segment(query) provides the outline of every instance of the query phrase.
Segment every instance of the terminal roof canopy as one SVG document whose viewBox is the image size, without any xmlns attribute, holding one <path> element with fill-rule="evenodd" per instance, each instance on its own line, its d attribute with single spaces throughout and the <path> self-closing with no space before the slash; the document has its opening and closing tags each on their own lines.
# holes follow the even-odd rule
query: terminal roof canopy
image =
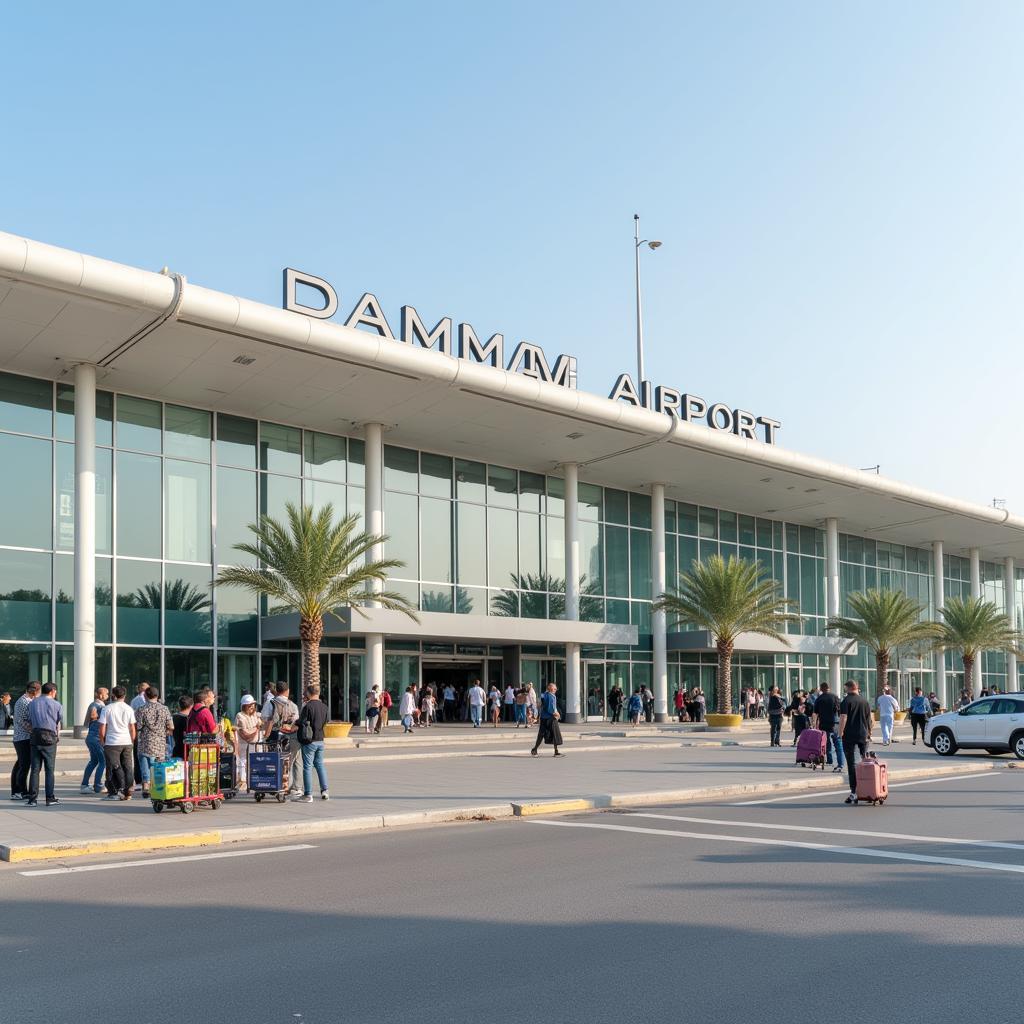
<svg viewBox="0 0 1024 1024">
<path fill-rule="evenodd" d="M 97 363 L 101 387 L 336 433 L 357 433 L 365 422 L 383 422 L 386 442 L 542 472 L 555 472 L 567 461 L 580 464 L 580 479 L 635 491 L 662 481 L 670 498 L 817 527 L 834 515 L 842 531 L 922 547 L 941 539 L 952 554 L 978 546 L 984 558 L 1024 557 L 1024 519 L 853 469 L 499 369 L 466 361 L 187 283 L 178 287 L 174 277 L 125 266 L 0 232 L 0 367 L 11 372 L 67 380 L 75 362 Z"/>
</svg>

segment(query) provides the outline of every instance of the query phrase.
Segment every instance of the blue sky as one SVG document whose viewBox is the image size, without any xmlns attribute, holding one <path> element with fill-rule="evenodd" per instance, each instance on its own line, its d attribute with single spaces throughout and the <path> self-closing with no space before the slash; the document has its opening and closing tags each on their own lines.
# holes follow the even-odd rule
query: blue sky
<svg viewBox="0 0 1024 1024">
<path fill-rule="evenodd" d="M 1023 6 L 1015 2 L 809 2 L 332 4 L 18 5 L 5 12 L 0 228 L 155 270 L 167 264 L 195 282 L 278 304 L 281 268 L 290 265 L 331 279 L 345 308 L 366 290 L 376 293 L 394 323 L 402 303 L 416 305 L 424 319 L 451 315 L 477 328 L 578 355 L 580 387 L 606 394 L 619 371 L 633 369 L 632 214 L 665 246 L 644 259 L 648 378 L 782 419 L 781 445 L 858 467 L 880 463 L 886 475 L 987 504 L 996 496 L 1024 515 L 1024 480 L 1019 470 L 1024 261 Z"/>
</svg>

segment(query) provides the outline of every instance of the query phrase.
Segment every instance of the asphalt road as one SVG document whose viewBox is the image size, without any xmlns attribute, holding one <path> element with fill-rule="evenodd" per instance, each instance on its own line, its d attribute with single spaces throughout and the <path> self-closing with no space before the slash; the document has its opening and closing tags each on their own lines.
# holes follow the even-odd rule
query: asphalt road
<svg viewBox="0 0 1024 1024">
<path fill-rule="evenodd" d="M 700 804 L 550 819 L 472 824 L 220 851 L 190 860 L 154 855 L 134 867 L 75 861 L 73 873 L 32 874 L 56 867 L 4 865 L 0 966 L 3 1018 L 23 1024 L 59 1020 L 72 1022 L 314 1024 L 330 1022 L 621 1022 L 630 1020 L 788 1023 L 805 1017 L 908 1022 L 974 1019 L 1002 1024 L 1020 1016 L 1020 909 L 1024 893 L 1024 773 L 1004 769 L 974 776 L 966 762 L 964 777 L 895 786 L 886 807 L 845 807 L 835 792 L 792 799 Z"/>
</svg>

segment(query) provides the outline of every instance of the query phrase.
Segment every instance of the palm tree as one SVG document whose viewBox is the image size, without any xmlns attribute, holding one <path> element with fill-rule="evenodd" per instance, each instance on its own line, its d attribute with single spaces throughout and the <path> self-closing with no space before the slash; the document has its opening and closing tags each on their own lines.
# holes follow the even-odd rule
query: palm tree
<svg viewBox="0 0 1024 1024">
<path fill-rule="evenodd" d="M 658 596 L 653 605 L 653 611 L 665 611 L 675 625 L 688 624 L 706 629 L 713 635 L 718 653 L 716 705 L 719 714 L 729 714 L 732 709 L 731 658 L 739 634 L 748 632 L 770 637 L 789 645 L 781 631 L 787 622 L 798 621 L 800 617 L 785 610 L 793 603 L 781 595 L 778 583 L 770 577 L 758 563 L 740 559 L 733 555 L 726 561 L 716 553 L 702 562 L 694 561 L 690 572 L 682 575 L 676 588 Z"/>
<path fill-rule="evenodd" d="M 936 647 L 943 649 L 948 648 L 961 650 L 964 673 L 964 689 L 971 693 L 974 699 L 981 694 L 974 692 L 973 683 L 974 666 L 978 655 L 985 650 L 996 650 L 1023 656 L 1021 649 L 1024 638 L 1021 633 L 1011 626 L 1005 614 L 999 611 L 994 603 L 974 597 L 949 599 L 941 610 L 943 621 L 940 626 L 940 633 Z"/>
<path fill-rule="evenodd" d="M 838 616 L 827 620 L 826 629 L 834 631 L 840 637 L 861 643 L 875 652 L 877 679 L 877 686 L 879 690 L 886 684 L 888 670 L 894 649 L 901 646 L 935 642 L 940 626 L 929 620 L 922 620 L 923 607 L 900 590 L 870 590 L 852 593 L 847 597 L 853 616 Z"/>
<path fill-rule="evenodd" d="M 330 503 L 318 510 L 286 504 L 287 526 L 264 514 L 258 524 L 249 524 L 256 542 L 235 545 L 235 549 L 255 559 L 259 567 L 237 565 L 220 569 L 215 584 L 237 586 L 277 602 L 270 613 L 293 611 L 299 614 L 299 633 L 302 646 L 303 684 L 319 684 L 319 646 L 324 632 L 323 617 L 339 608 L 351 608 L 360 614 L 359 603 L 371 599 L 385 609 L 403 611 L 415 620 L 417 616 L 404 595 L 385 591 L 368 592 L 368 584 L 385 581 L 389 570 L 403 566 L 400 560 L 363 561 L 373 546 L 384 543 L 388 538 L 356 531 L 359 516 L 352 514 L 335 523 Z"/>
<path fill-rule="evenodd" d="M 166 581 L 164 587 L 164 608 L 169 611 L 203 611 L 212 607 L 209 595 L 199 588 L 181 579 Z M 159 610 L 161 593 L 159 583 L 149 583 L 137 589 L 134 593 L 127 596 L 126 606 Z"/>
</svg>

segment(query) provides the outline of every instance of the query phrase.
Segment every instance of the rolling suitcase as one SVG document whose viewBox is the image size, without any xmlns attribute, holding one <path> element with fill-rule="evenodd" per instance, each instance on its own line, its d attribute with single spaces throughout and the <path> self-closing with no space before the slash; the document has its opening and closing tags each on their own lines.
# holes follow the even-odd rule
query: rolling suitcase
<svg viewBox="0 0 1024 1024">
<path fill-rule="evenodd" d="M 221 750 L 219 757 L 219 782 L 221 791 L 227 799 L 233 798 L 238 790 L 237 779 L 235 753 Z"/>
<path fill-rule="evenodd" d="M 813 771 L 819 767 L 824 768 L 827 746 L 827 736 L 824 731 L 808 728 L 800 733 L 797 743 L 796 754 L 796 764 L 804 766 L 810 765 Z"/>
<path fill-rule="evenodd" d="M 883 804 L 888 795 L 887 774 L 887 764 L 879 761 L 873 752 L 869 752 L 868 756 L 861 760 L 856 766 L 856 802 L 866 802 L 879 805 Z"/>
</svg>

